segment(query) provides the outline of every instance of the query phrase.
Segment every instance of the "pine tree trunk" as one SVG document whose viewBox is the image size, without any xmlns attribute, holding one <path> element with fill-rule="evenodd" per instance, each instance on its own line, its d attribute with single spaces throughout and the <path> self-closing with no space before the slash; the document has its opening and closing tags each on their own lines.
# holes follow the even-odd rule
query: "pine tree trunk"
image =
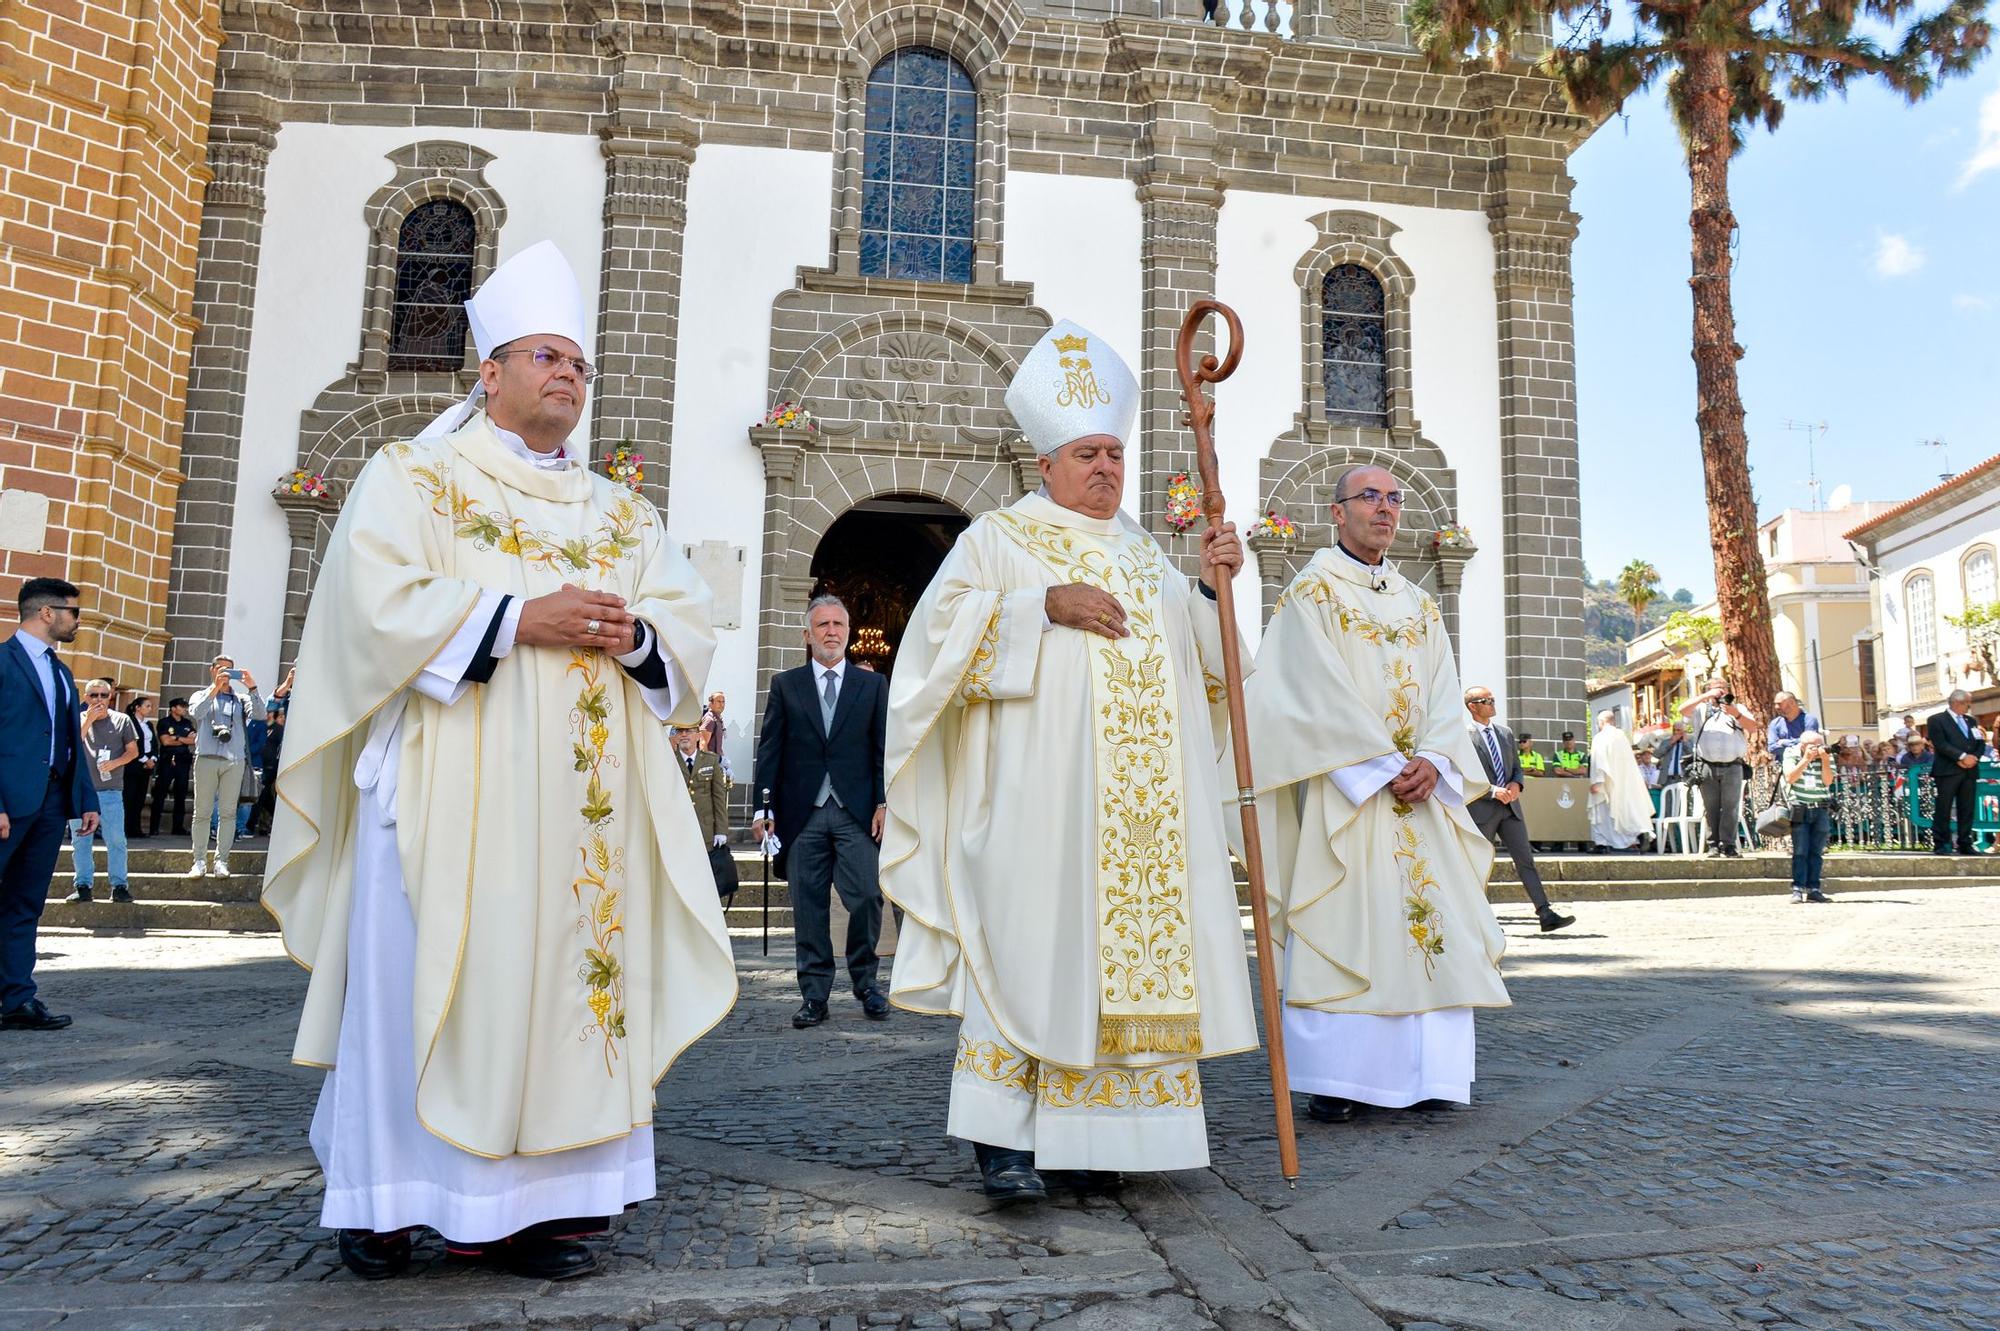
<svg viewBox="0 0 2000 1331">
<path fill-rule="evenodd" d="M 1698 422 L 1719 612 L 1730 681 L 1740 704 L 1766 718 L 1779 684 L 1764 565 L 1757 541 L 1757 514 L 1747 458 L 1747 440 L 1736 366 L 1744 350 L 1736 343 L 1731 288 L 1731 239 L 1736 226 L 1727 191 L 1731 149 L 1726 59 L 1721 51 L 1700 51 L 1686 57 L 1684 67 L 1691 201 L 1693 332 L 1698 404 Z"/>
</svg>

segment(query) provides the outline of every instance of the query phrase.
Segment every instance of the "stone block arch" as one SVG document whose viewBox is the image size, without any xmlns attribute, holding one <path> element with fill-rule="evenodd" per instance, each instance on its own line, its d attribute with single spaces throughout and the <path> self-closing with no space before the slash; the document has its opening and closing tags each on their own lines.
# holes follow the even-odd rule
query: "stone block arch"
<svg viewBox="0 0 2000 1331">
<path fill-rule="evenodd" d="M 834 6 L 843 30 L 849 34 L 851 57 L 848 76 L 864 78 L 881 57 L 905 46 L 929 46 L 954 57 L 978 85 L 998 65 L 1024 20 L 1017 5 L 974 0 L 951 6 L 913 3 L 909 0 L 844 0 Z"/>
</svg>

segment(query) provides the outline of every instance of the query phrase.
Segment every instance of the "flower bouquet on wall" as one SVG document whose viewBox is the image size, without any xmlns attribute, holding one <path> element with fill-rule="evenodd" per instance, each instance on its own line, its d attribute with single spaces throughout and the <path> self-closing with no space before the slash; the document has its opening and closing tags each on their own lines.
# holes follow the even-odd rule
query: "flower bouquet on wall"
<svg viewBox="0 0 2000 1331">
<path fill-rule="evenodd" d="M 298 496 L 315 499 L 327 498 L 330 492 L 323 475 L 303 469 L 294 469 L 281 474 L 273 492 L 280 496 Z"/>
<path fill-rule="evenodd" d="M 1170 478 L 1166 495 L 1164 519 L 1168 526 L 1178 533 L 1184 533 L 1190 529 L 1201 515 L 1201 495 L 1199 489 L 1191 482 L 1189 474 L 1183 471 Z"/>
<path fill-rule="evenodd" d="M 815 431 L 818 427 L 816 419 L 802 403 L 785 400 L 774 405 L 760 423 L 761 427 Z"/>
<path fill-rule="evenodd" d="M 638 494 L 644 480 L 644 457 L 630 441 L 619 443 L 603 462 L 605 473 L 611 479 Z"/>
<path fill-rule="evenodd" d="M 1298 529 L 1295 522 L 1278 510 L 1274 509 L 1269 511 L 1255 522 L 1250 531 L 1252 538 L 1260 537 L 1286 548 L 1298 539 Z"/>
<path fill-rule="evenodd" d="M 1431 548 L 1435 551 L 1453 550 L 1472 551 L 1475 547 L 1469 528 L 1460 523 L 1452 522 L 1442 526 L 1432 535 Z"/>
</svg>

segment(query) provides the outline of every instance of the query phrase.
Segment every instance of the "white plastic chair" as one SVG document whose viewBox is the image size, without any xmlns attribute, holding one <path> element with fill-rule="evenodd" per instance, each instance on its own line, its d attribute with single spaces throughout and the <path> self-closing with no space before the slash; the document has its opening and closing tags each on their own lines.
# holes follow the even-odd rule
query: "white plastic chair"
<svg viewBox="0 0 2000 1331">
<path fill-rule="evenodd" d="M 1703 826 L 1698 791 L 1681 782 L 1674 782 L 1661 788 L 1660 814 L 1654 821 L 1655 845 L 1661 853 L 1667 853 L 1671 835 L 1676 854 L 1691 855 L 1698 852 L 1703 834 Z"/>
</svg>

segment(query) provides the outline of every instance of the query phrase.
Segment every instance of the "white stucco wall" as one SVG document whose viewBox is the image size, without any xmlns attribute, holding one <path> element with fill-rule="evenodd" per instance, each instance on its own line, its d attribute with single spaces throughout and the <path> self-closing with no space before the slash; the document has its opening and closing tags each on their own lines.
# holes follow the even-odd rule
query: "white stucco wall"
<svg viewBox="0 0 2000 1331">
<path fill-rule="evenodd" d="M 1054 320 L 1069 319 L 1107 340 L 1138 374 L 1142 327 L 1141 210 L 1132 184 L 1123 179 L 1070 176 L 1014 171 L 1007 174 L 1005 191 L 1003 265 L 1005 280 L 1034 284 L 1036 304 Z M 1143 460 L 1136 439 L 1126 455 L 1125 509 L 1137 513 Z"/>
<path fill-rule="evenodd" d="M 1497 315 L 1493 294 L 1493 251 L 1485 217 L 1480 213 L 1233 191 L 1227 194 L 1218 229 L 1217 295 L 1242 318 L 1245 330 L 1244 361 L 1217 392 L 1217 445 L 1222 484 L 1233 520 L 1245 525 L 1259 516 L 1259 463 L 1300 409 L 1301 301 L 1293 270 L 1317 238 L 1310 218 L 1337 209 L 1377 213 L 1400 228 L 1389 246 L 1415 277 L 1411 311 L 1413 407 L 1423 435 L 1440 447 L 1457 474 L 1460 521 L 1469 526 L 1481 550 L 1467 565 L 1460 598 L 1461 674 L 1493 688 L 1505 714 L 1505 628 L 1503 620 Z M 1254 584 L 1238 583 L 1243 630 L 1255 641 L 1257 595 L 1244 595 Z"/>
<path fill-rule="evenodd" d="M 292 123 L 281 126 L 269 165 L 262 253 L 254 308 L 223 641 L 268 687 L 274 688 L 290 550 L 289 532 L 268 490 L 280 473 L 298 464 L 299 416 L 328 385 L 338 380 L 358 354 L 369 240 L 362 210 L 397 171 L 386 154 L 424 139 L 441 138 L 470 143 L 494 155 L 484 177 L 508 207 L 498 251 L 501 260 L 545 238 L 557 242 L 577 272 L 592 327 L 597 302 L 603 184 L 603 162 L 595 138 L 516 131 L 337 126 Z M 587 440 L 588 416 L 577 442 Z"/>
<path fill-rule="evenodd" d="M 1919 720 L 1954 688 L 1984 689 L 1996 682 L 1964 670 L 1969 653 L 1964 632 L 1946 622 L 1945 616 L 1962 614 L 1966 608 L 1962 566 L 1967 556 L 1982 545 L 2000 552 L 2000 484 L 1969 495 L 1941 513 L 1874 540 L 1879 580 L 1877 588 L 1883 671 L 1877 686 L 1881 704 L 1880 718 L 1885 735 L 1896 728 L 1904 711 L 1917 710 Z M 1910 641 L 1911 624 L 1906 589 L 1911 576 L 1928 572 L 1933 582 L 1938 687 L 1920 693 L 1914 686 Z"/>
<path fill-rule="evenodd" d="M 762 456 L 747 435 L 768 409 L 770 320 L 774 299 L 794 284 L 797 269 L 827 264 L 834 166 L 830 153 L 704 144 L 691 169 L 687 195 L 668 526 L 677 543 L 722 540 L 746 550 L 741 628 L 718 632 L 718 648 L 706 690 L 729 694 L 727 753 L 739 781 L 749 781 L 753 760 L 750 735 L 755 723 L 757 631 L 760 602 L 765 487 Z"/>
</svg>

